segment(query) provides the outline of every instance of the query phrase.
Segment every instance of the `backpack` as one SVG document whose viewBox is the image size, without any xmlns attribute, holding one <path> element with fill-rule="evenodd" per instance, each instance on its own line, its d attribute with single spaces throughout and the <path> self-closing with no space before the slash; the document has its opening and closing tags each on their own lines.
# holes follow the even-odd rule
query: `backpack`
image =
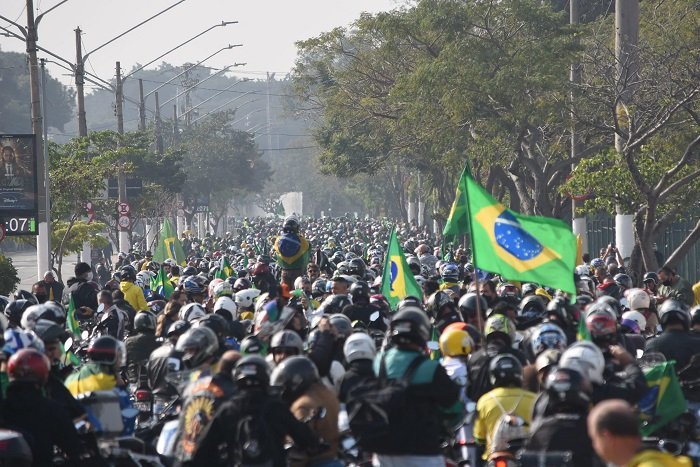
<svg viewBox="0 0 700 467">
<path fill-rule="evenodd" d="M 348 392 L 347 410 L 350 428 L 356 439 L 358 445 L 368 452 L 381 452 L 392 446 L 391 437 L 397 425 L 402 424 L 407 414 L 406 410 L 409 405 L 409 390 L 410 382 L 416 370 L 427 359 L 423 356 L 418 356 L 409 365 L 401 378 L 391 380 L 386 377 L 385 355 L 380 358 L 379 373 L 377 377 L 362 382 Z"/>
<path fill-rule="evenodd" d="M 235 440 L 235 461 L 234 465 L 239 466 L 272 467 L 273 463 L 271 453 L 275 449 L 272 445 L 272 437 L 266 420 L 268 416 L 266 402 L 257 413 L 246 413 L 242 415 L 236 423 Z"/>
</svg>

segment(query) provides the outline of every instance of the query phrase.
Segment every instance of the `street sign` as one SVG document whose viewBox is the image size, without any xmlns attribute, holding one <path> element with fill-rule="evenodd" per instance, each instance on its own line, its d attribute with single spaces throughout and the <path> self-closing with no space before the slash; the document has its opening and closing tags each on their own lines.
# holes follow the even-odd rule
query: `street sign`
<svg viewBox="0 0 700 467">
<path fill-rule="evenodd" d="M 118 207 L 118 211 L 120 215 L 121 216 L 125 216 L 129 214 L 130 208 L 128 204 L 129 203 L 119 203 Z"/>
<path fill-rule="evenodd" d="M 182 217 L 186 216 L 185 215 L 185 213 L 184 209 L 178 209 L 177 212 L 177 216 Z"/>
<path fill-rule="evenodd" d="M 130 225 L 130 219 L 129 217 L 125 215 L 121 215 L 118 219 L 118 225 L 122 228 L 127 229 Z"/>
</svg>

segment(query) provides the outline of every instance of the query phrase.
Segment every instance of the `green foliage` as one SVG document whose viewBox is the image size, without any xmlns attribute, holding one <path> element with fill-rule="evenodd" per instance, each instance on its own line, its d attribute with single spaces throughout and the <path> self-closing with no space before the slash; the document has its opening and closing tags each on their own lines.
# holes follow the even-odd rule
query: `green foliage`
<svg viewBox="0 0 700 467">
<path fill-rule="evenodd" d="M 64 257 L 70 254 L 78 253 L 82 250 L 84 242 L 89 242 L 92 248 L 103 248 L 107 246 L 108 242 L 103 233 L 106 228 L 105 224 L 98 222 L 93 222 L 89 224 L 85 221 L 78 221 L 71 223 L 64 221 L 57 221 L 53 223 L 52 238 L 52 244 L 57 245 L 63 242 L 63 249 L 62 253 Z M 70 232 L 67 231 L 70 227 Z"/>
<path fill-rule="evenodd" d="M 17 285 L 21 282 L 17 269 L 13 265 L 12 259 L 0 254 L 0 295 L 8 296 L 9 295 L 16 290 Z"/>
<path fill-rule="evenodd" d="M 0 87 L 0 133 L 31 133 L 30 92 L 29 74 L 26 54 L 0 51 L 0 68 L 1 72 Z M 59 81 L 49 75 L 47 70 L 46 79 L 46 88 L 45 117 L 49 126 L 63 131 L 64 125 L 72 119 L 75 92 L 71 89 L 62 85 Z"/>
</svg>

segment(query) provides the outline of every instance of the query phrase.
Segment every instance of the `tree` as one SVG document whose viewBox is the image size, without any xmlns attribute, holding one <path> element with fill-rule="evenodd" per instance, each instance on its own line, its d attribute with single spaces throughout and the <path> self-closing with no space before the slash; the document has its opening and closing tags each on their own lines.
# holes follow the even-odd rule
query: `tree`
<svg viewBox="0 0 700 467">
<path fill-rule="evenodd" d="M 584 82 L 579 91 L 583 101 L 583 108 L 578 111 L 577 118 L 586 126 L 617 137 L 619 146 L 617 151 L 610 149 L 580 164 L 565 188 L 569 193 L 593 193 L 596 197 L 586 202 L 584 209 L 589 212 L 601 209 L 611 213 L 616 208 L 633 215 L 636 245 L 631 258 L 631 270 L 638 274 L 642 268 L 653 271 L 659 268 L 651 246 L 675 219 L 700 214 L 700 195 L 696 189 L 700 174 L 700 63 L 697 58 L 700 47 L 700 13 L 695 2 L 688 0 L 672 2 L 654 0 L 641 3 L 642 23 L 639 46 L 633 51 L 638 60 L 616 61 L 609 39 L 614 32 L 611 20 L 602 21 L 589 29 L 584 60 Z M 683 242 L 668 258 L 667 264 L 674 266 L 700 237 L 700 219 Z"/>
<path fill-rule="evenodd" d="M 21 281 L 17 270 L 12 263 L 12 259 L 0 254 L 0 295 L 8 296 L 15 291 L 17 286 Z"/>
<path fill-rule="evenodd" d="M 406 173 L 421 172 L 426 191 L 445 216 L 453 198 L 454 185 L 467 159 L 473 171 L 498 197 L 526 213 L 564 217 L 570 205 L 556 190 L 570 172 L 569 142 L 568 69 L 578 50 L 566 16 L 545 3 L 528 0 L 493 2 L 485 0 L 474 2 L 423 0 L 412 6 L 388 13 L 361 16 L 349 30 L 340 28 L 298 44 L 299 54 L 293 77 L 301 109 L 316 122 L 316 139 L 322 149 L 320 160 L 322 171 L 343 177 L 364 173 L 373 174 L 384 168 Z"/>
<path fill-rule="evenodd" d="M 0 81 L 0 133 L 31 133 L 30 93 L 28 64 L 26 54 L 0 51 L 0 70 L 2 70 L 2 77 Z M 63 131 L 64 125 L 72 119 L 73 113 L 74 91 L 63 85 L 47 73 L 46 86 L 47 99 L 44 105 L 44 116 L 47 120 L 48 125 Z"/>
</svg>

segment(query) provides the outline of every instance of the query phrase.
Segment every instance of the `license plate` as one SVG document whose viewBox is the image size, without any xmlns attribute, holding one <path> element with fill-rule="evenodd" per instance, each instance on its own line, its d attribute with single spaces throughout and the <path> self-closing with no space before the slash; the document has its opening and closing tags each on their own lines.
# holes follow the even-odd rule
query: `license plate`
<svg viewBox="0 0 700 467">
<path fill-rule="evenodd" d="M 148 412 L 150 413 L 152 409 L 151 402 L 145 401 L 135 401 L 133 404 L 136 409 L 140 412 Z"/>
</svg>

